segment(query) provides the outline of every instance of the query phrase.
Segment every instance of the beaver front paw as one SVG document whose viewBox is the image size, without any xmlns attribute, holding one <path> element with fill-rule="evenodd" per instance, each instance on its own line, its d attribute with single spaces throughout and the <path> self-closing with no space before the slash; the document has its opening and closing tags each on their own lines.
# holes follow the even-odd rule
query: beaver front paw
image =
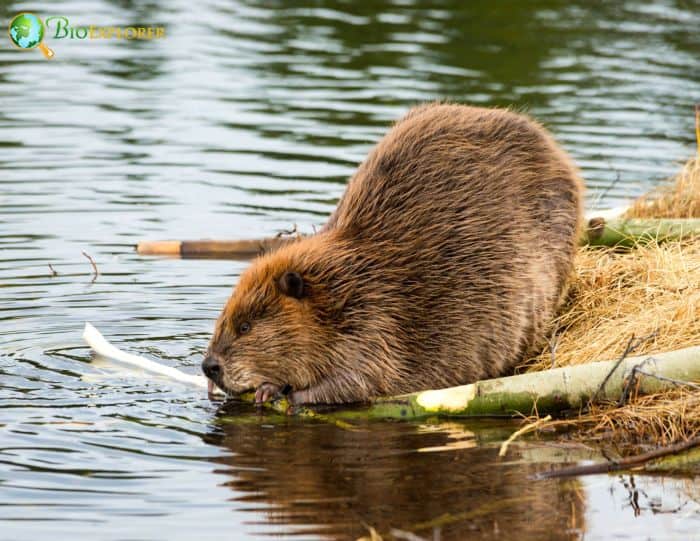
<svg viewBox="0 0 700 541">
<path fill-rule="evenodd" d="M 270 400 L 280 394 L 282 388 L 278 385 L 266 382 L 260 385 L 257 389 L 255 395 L 255 404 L 261 404 Z"/>
</svg>

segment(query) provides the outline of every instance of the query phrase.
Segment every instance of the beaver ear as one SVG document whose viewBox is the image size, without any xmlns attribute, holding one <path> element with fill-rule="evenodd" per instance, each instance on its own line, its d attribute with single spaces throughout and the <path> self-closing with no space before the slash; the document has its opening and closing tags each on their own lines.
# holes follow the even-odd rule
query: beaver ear
<svg viewBox="0 0 700 541">
<path fill-rule="evenodd" d="M 283 294 L 300 300 L 304 295 L 304 281 L 300 274 L 296 272 L 285 272 L 278 280 L 278 287 Z"/>
</svg>

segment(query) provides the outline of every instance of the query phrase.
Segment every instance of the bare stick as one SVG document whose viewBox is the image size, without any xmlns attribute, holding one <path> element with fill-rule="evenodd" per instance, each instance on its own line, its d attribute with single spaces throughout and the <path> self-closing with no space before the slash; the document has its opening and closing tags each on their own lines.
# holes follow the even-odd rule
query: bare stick
<svg viewBox="0 0 700 541">
<path fill-rule="evenodd" d="M 658 448 L 652 451 L 645 453 L 621 459 L 619 461 L 579 466 L 573 466 L 539 473 L 534 477 L 537 479 L 546 479 L 608 473 L 642 465 L 649 461 L 669 455 L 679 453 L 700 445 L 700 437 L 696 437 L 686 441 Z"/>
<path fill-rule="evenodd" d="M 591 398 L 590 402 L 594 402 L 605 386 L 613 374 L 627 357 L 631 353 L 643 343 L 656 335 L 658 331 L 655 331 L 647 336 L 641 338 L 636 341 L 634 335 L 631 336 L 623 353 L 618 360 L 613 366 L 601 383 L 597 390 Z"/>
<path fill-rule="evenodd" d="M 56 270 L 54 268 L 49 262 L 48 265 L 48 266 L 52 274 L 50 275 L 53 277 L 57 276 L 58 274 Z"/>
<path fill-rule="evenodd" d="M 410 541 L 429 541 L 425 538 L 417 535 L 411 532 L 398 529 L 394 528 L 395 529 L 391 529 L 390 534 L 395 538 L 399 540 Z"/>
<path fill-rule="evenodd" d="M 551 420 L 552 419 L 551 415 L 547 415 L 547 416 L 525 426 L 521 428 L 515 432 L 505 441 L 501 445 L 499 452 L 499 457 L 502 457 L 506 455 L 508 447 L 516 438 L 526 433 L 534 430 L 538 428 L 543 424 Z"/>
<path fill-rule="evenodd" d="M 560 335 L 557 334 L 555 330 L 549 342 L 550 353 L 551 359 L 551 364 L 550 368 L 555 368 L 555 357 Z"/>
<path fill-rule="evenodd" d="M 691 382 L 680 380 L 675 379 L 664 376 L 653 374 L 645 371 L 640 368 L 636 367 L 635 368 L 636 373 L 649 377 L 674 384 L 678 386 L 682 386 L 689 387 L 696 390 L 700 390 L 700 385 Z"/>
<path fill-rule="evenodd" d="M 627 379 L 626 383 L 624 386 L 617 404 L 619 408 L 624 405 L 629 397 L 632 388 L 638 381 L 637 374 L 640 368 L 649 362 L 654 358 L 650 357 L 645 359 L 639 364 L 634 366 L 631 371 L 630 375 Z"/>
<path fill-rule="evenodd" d="M 627 345 L 623 353 L 618 360 L 613 366 L 603 380 L 597 389 L 590 401 L 590 402 L 594 402 L 607 383 L 614 372 L 618 369 L 620 365 L 631 351 L 633 340 L 634 342 L 634 335 L 632 335 L 629 340 Z"/>
<path fill-rule="evenodd" d="M 612 189 L 616 187 L 616 185 L 620 182 L 621 178 L 621 174 L 619 170 L 613 168 L 612 164 L 608 163 L 611 170 L 615 172 L 615 178 L 600 194 L 596 194 L 596 206 L 599 201 L 604 199 Z"/>
<path fill-rule="evenodd" d="M 298 232 L 297 225 L 298 224 L 294 223 L 292 229 L 288 230 L 280 230 L 275 236 L 275 238 L 279 238 L 287 236 L 294 236 L 292 235 L 300 236 L 300 233 Z"/>
<path fill-rule="evenodd" d="M 700 157 L 700 103 L 695 105 L 695 125 L 696 139 L 698 154 Z"/>
<path fill-rule="evenodd" d="M 92 282 L 94 282 L 100 274 L 97 266 L 95 262 L 91 256 L 84 251 L 82 251 L 82 255 L 86 257 L 88 259 L 92 266 L 93 270 L 93 277 Z"/>
</svg>

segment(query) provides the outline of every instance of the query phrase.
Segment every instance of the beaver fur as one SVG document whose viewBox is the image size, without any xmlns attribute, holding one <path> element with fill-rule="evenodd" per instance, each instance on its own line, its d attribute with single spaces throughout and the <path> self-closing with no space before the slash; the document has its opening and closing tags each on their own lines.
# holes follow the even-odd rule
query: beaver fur
<svg viewBox="0 0 700 541">
<path fill-rule="evenodd" d="M 318 234 L 299 240 L 255 260 L 244 273 L 217 322 L 203 367 L 210 379 L 231 394 L 257 388 L 257 401 L 265 401 L 286 387 L 292 403 L 336 403 L 364 401 L 372 397 L 452 386 L 507 374 L 541 346 L 560 301 L 572 265 L 582 218 L 582 183 L 572 161 L 541 126 L 526 116 L 509 111 L 450 104 L 433 104 L 416 107 L 394 125 L 358 168 L 331 218 Z"/>
</svg>

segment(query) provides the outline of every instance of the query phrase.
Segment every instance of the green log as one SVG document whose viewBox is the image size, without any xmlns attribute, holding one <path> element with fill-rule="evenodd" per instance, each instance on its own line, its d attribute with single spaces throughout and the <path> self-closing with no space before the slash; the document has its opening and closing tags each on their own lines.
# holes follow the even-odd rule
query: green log
<svg viewBox="0 0 700 541">
<path fill-rule="evenodd" d="M 652 241 L 658 241 L 681 240 L 700 235 L 700 219 L 608 219 L 595 217 L 588 220 L 587 227 L 582 240 L 582 244 L 605 246 L 615 246 L 632 247 L 637 244 L 643 244 Z"/>
<path fill-rule="evenodd" d="M 431 417 L 513 416 L 537 414 L 555 414 L 570 410 L 582 410 L 592 401 L 603 402 L 616 401 L 620 398 L 634 368 L 641 368 L 647 375 L 637 375 L 638 383 L 635 388 L 639 394 L 651 394 L 667 390 L 677 385 L 671 380 L 689 382 L 700 380 L 700 345 L 671 352 L 628 358 L 615 367 L 618 361 L 603 361 L 482 381 L 471 384 L 438 390 L 430 390 L 392 397 L 379 398 L 364 406 L 339 408 L 330 412 L 319 412 L 314 407 L 291 406 L 284 398 L 265 404 L 280 412 L 313 417 L 337 423 L 361 419 L 421 419 Z M 253 400 L 251 394 L 242 396 L 243 400 Z"/>
</svg>

